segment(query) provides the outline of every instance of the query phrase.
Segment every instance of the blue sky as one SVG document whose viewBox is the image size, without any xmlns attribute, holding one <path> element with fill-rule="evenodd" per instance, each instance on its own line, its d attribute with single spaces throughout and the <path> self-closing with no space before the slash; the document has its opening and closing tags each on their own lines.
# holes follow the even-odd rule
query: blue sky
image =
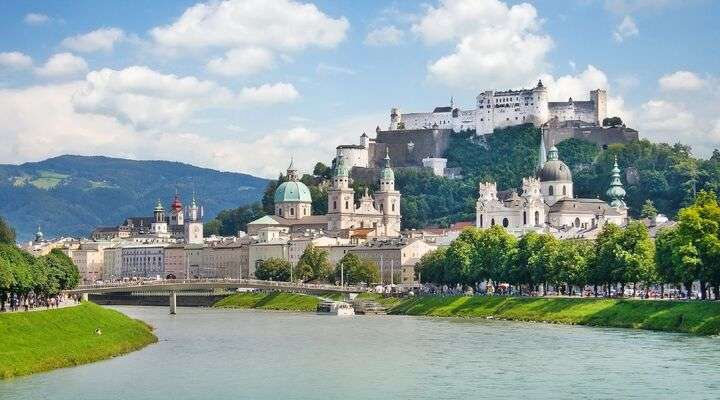
<svg viewBox="0 0 720 400">
<path fill-rule="evenodd" d="M 171 159 L 219 169 L 275 176 L 292 156 L 307 170 L 317 161 L 330 161 L 335 145 L 356 141 L 361 132 L 387 126 L 390 106 L 398 106 L 404 111 L 423 111 L 448 103 L 451 96 L 466 109 L 480 90 L 526 87 L 542 77 L 554 99 L 586 98 L 589 90 L 602 86 L 610 91 L 610 110 L 651 140 L 690 143 L 698 155 L 708 155 L 720 142 L 719 87 L 720 2 L 705 0 L 607 0 L 547 1 L 451 0 L 426 2 L 336 1 L 297 2 L 292 0 L 207 2 L 159 1 L 56 1 L 50 2 L 4 1 L 0 8 L 0 138 L 9 145 L 0 149 L 0 163 L 34 161 L 61 154 L 97 154 L 143 159 Z"/>
</svg>

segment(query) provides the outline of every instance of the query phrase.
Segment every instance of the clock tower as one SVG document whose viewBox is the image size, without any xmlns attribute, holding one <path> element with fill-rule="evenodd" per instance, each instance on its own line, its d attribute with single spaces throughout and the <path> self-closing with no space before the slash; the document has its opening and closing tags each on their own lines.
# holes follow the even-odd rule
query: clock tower
<svg viewBox="0 0 720 400">
<path fill-rule="evenodd" d="M 187 219 L 184 221 L 185 239 L 186 244 L 203 244 L 203 226 L 202 217 L 203 212 L 202 207 L 198 207 L 194 194 L 192 200 L 192 201 L 187 210 Z"/>
</svg>

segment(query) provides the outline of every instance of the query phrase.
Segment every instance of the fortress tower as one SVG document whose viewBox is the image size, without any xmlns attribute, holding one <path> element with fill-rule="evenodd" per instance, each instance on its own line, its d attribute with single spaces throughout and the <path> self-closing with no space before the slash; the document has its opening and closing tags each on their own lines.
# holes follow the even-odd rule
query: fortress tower
<svg viewBox="0 0 720 400">
<path fill-rule="evenodd" d="M 590 91 L 590 99 L 594 104 L 596 117 L 598 126 L 602 126 L 603 121 L 607 116 L 607 91 L 603 89 L 599 89 Z"/>
</svg>

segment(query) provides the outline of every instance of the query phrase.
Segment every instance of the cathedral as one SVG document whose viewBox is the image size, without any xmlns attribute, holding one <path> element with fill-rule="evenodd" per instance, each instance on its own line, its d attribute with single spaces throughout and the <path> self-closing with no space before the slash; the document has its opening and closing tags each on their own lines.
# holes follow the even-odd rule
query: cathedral
<svg viewBox="0 0 720 400">
<path fill-rule="evenodd" d="M 328 194 L 328 211 L 326 215 L 313 215 L 311 194 L 309 188 L 299 180 L 300 176 L 292 161 L 287 170 L 287 181 L 279 185 L 274 194 L 275 213 L 271 216 L 265 216 L 248 224 L 248 234 L 256 234 L 259 230 L 270 227 L 281 228 L 292 234 L 301 234 L 309 230 L 322 231 L 332 235 L 343 235 L 354 230 L 365 230 L 369 236 L 382 237 L 396 237 L 400 235 L 401 218 L 400 209 L 400 192 L 395 189 L 394 174 L 390 164 L 390 156 L 386 154 L 384 166 L 380 172 L 379 189 L 371 196 L 366 189 L 358 204 L 355 203 L 355 191 L 350 185 L 350 170 L 347 166 L 342 155 L 337 160 Z"/>
<path fill-rule="evenodd" d="M 569 167 L 559 158 L 557 147 L 553 146 L 546 154 L 544 144 L 541 139 L 540 150 L 540 163 L 536 176 L 524 178 L 522 182 L 522 192 L 519 196 L 514 190 L 504 195 L 498 193 L 496 183 L 484 182 L 479 184 L 479 196 L 476 206 L 476 226 L 482 228 L 499 224 L 515 234 L 520 235 L 530 231 L 548 232 L 560 234 L 571 232 L 580 233 L 594 230 L 609 222 L 622 226 L 627 223 L 627 207 L 623 199 L 625 194 L 620 177 L 620 171 L 616 161 L 612 170 L 610 187 L 606 194 L 611 200 L 610 204 L 598 199 L 574 198 L 572 174 Z"/>
</svg>

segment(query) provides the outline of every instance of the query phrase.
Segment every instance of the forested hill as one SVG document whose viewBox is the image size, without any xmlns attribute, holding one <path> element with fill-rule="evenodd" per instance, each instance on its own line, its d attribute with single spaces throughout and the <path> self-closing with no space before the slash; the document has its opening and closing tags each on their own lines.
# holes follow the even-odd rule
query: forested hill
<svg viewBox="0 0 720 400">
<path fill-rule="evenodd" d="M 402 193 L 403 227 L 407 229 L 447 225 L 453 222 L 474 220 L 479 181 L 496 182 L 499 190 L 520 189 L 523 177 L 534 175 L 538 164 L 540 130 L 530 124 L 497 130 L 480 141 L 471 133 L 453 134 L 446 155 L 449 167 L 461 167 L 464 178 L 455 180 L 433 176 L 430 170 L 397 169 L 395 174 L 397 187 Z M 611 145 L 606 151 L 587 141 L 572 139 L 558 144 L 560 158 L 568 164 L 573 173 L 575 195 L 579 197 L 604 199 L 610 180 L 610 173 L 615 156 L 623 172 L 622 180 L 627 192 L 626 200 L 632 217 L 658 212 L 673 218 L 680 208 L 693 202 L 695 193 L 703 188 L 720 193 L 720 153 L 716 150 L 709 160 L 694 158 L 690 148 L 681 144 L 654 143 L 645 140 L 624 144 Z M 218 219 L 209 222 L 207 231 L 228 234 L 245 229 L 246 223 L 273 210 L 272 193 L 277 184 L 273 181 L 269 186 L 261 205 L 228 210 L 220 214 Z M 305 175 L 302 179 L 310 188 L 313 201 L 313 213 L 325 214 L 327 201 L 327 181 L 331 173 L 327 167 L 319 162 L 312 175 Z M 353 185 L 357 194 L 363 193 L 364 187 L 356 182 Z M 377 189 L 376 184 L 370 184 L 369 191 Z"/>
<path fill-rule="evenodd" d="M 204 208 L 206 219 L 211 219 L 221 210 L 231 208 L 258 201 L 267 185 L 267 180 L 244 174 L 218 171 L 176 162 L 160 161 L 139 161 L 95 156 L 91 157 L 64 155 L 39 162 L 26 163 L 19 165 L 0 165 L 0 216 L 4 216 L 17 231 L 19 241 L 31 239 L 39 224 L 47 238 L 62 235 L 87 236 L 96 226 L 120 224 L 127 216 L 150 216 L 155 203 L 159 198 L 167 208 L 177 189 L 184 203 L 188 203 L 194 189 Z"/>
</svg>

